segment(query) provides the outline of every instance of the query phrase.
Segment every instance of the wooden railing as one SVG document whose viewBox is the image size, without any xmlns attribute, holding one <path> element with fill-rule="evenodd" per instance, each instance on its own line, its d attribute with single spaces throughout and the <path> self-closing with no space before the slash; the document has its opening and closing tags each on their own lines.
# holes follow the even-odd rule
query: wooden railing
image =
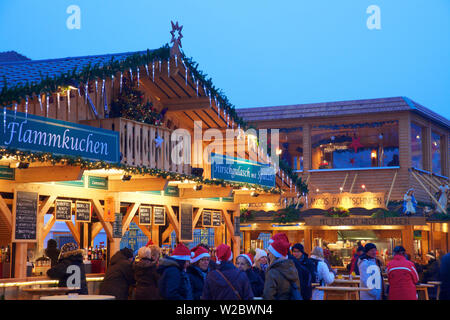
<svg viewBox="0 0 450 320">
<path fill-rule="evenodd" d="M 120 132 L 120 143 L 121 163 L 133 166 L 143 166 L 151 168 L 156 168 L 168 171 L 190 174 L 192 168 L 187 164 L 177 164 L 173 162 L 171 157 L 172 147 L 171 138 L 172 130 L 162 127 L 155 126 L 123 118 L 112 118 L 108 119 L 88 120 L 80 121 L 81 125 L 82 124 Z M 156 140 L 158 137 L 162 139 L 161 143 L 158 147 Z"/>
</svg>

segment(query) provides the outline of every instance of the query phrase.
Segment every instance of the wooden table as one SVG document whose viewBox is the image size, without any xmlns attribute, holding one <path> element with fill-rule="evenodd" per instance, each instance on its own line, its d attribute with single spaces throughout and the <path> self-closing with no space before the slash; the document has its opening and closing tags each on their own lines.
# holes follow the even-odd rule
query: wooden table
<svg viewBox="0 0 450 320">
<path fill-rule="evenodd" d="M 315 289 L 324 291 L 324 300 L 327 300 L 328 296 L 328 293 L 332 292 L 337 293 L 344 293 L 344 300 L 350 300 L 351 296 L 354 295 L 355 299 L 359 301 L 359 294 L 357 294 L 361 291 L 368 291 L 372 290 L 368 288 L 352 287 L 346 287 L 320 286 L 315 288 Z"/>
<path fill-rule="evenodd" d="M 78 295 L 70 294 L 68 295 L 62 295 L 44 296 L 39 299 L 41 300 L 115 300 L 115 296 L 105 295 Z"/>
<path fill-rule="evenodd" d="M 333 283 L 330 285 L 333 285 L 334 287 L 335 284 L 339 286 L 339 285 L 344 286 L 355 287 L 359 287 L 360 283 L 360 280 L 356 280 L 340 279 L 335 279 Z"/>
<path fill-rule="evenodd" d="M 428 288 L 432 288 L 436 285 L 430 284 L 417 284 L 416 287 L 417 293 L 424 292 L 425 294 L 425 300 L 429 300 L 428 289 Z"/>
<path fill-rule="evenodd" d="M 45 295 L 58 295 L 66 293 L 75 289 L 71 289 L 66 287 L 44 287 L 42 288 L 22 288 L 22 291 L 26 292 L 32 295 L 32 300 L 39 300 L 39 297 Z"/>
<path fill-rule="evenodd" d="M 437 291 L 436 300 L 439 300 L 440 290 L 440 285 L 443 283 L 439 281 L 428 281 L 427 284 L 431 284 L 432 285 L 437 286 Z"/>
</svg>

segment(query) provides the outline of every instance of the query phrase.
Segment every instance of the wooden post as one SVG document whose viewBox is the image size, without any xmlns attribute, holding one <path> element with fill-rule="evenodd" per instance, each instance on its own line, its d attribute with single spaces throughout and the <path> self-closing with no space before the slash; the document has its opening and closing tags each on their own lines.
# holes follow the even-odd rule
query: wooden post
<svg viewBox="0 0 450 320">
<path fill-rule="evenodd" d="M 405 248 L 407 253 L 411 254 L 412 257 L 414 253 L 414 249 L 413 238 L 414 240 L 413 232 L 414 234 L 413 226 L 405 226 L 402 230 L 402 246 Z"/>
<path fill-rule="evenodd" d="M 121 239 L 117 238 L 113 238 L 113 239 L 110 243 L 110 257 L 112 257 L 116 252 L 120 250 L 120 243 Z M 120 213 L 120 200 L 118 196 L 115 196 L 114 201 L 114 213 Z M 122 235 L 124 234 L 124 230 L 122 230 Z"/>
<path fill-rule="evenodd" d="M 430 223 L 430 238 L 429 238 L 430 240 L 429 251 L 433 251 L 435 250 L 434 241 L 434 224 L 432 223 Z"/>
<path fill-rule="evenodd" d="M 27 262 L 27 250 L 28 244 L 26 243 L 22 243 L 16 242 L 15 249 L 15 256 L 14 277 L 17 278 L 25 278 L 26 276 Z"/>
<path fill-rule="evenodd" d="M 312 167 L 311 162 L 311 125 L 307 124 L 306 123 L 303 127 L 303 172 L 305 173 L 309 171 Z"/>
<path fill-rule="evenodd" d="M 304 249 L 307 254 L 310 254 L 312 250 L 311 231 L 311 229 L 307 228 L 304 231 Z"/>
<path fill-rule="evenodd" d="M 159 226 L 157 225 L 152 225 L 151 228 L 151 238 L 154 244 L 158 246 L 160 246 L 159 239 Z"/>
</svg>

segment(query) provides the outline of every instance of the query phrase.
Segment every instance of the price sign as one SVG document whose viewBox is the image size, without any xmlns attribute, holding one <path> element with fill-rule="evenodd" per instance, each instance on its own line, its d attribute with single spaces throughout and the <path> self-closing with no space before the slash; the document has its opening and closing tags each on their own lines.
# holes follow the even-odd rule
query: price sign
<svg viewBox="0 0 450 320">
<path fill-rule="evenodd" d="M 72 201 L 68 200 L 56 200 L 55 203 L 55 215 L 56 221 L 72 221 Z"/>
<path fill-rule="evenodd" d="M 152 207 L 150 206 L 140 206 L 139 209 L 139 224 L 142 225 L 151 225 L 152 219 Z"/>
</svg>

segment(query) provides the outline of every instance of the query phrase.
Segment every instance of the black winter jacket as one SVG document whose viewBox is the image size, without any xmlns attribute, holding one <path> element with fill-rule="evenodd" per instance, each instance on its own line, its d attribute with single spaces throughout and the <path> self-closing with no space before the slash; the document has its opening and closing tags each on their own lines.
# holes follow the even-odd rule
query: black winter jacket
<svg viewBox="0 0 450 320">
<path fill-rule="evenodd" d="M 181 266 L 177 260 L 170 257 L 167 257 L 161 260 L 158 268 L 158 272 L 161 276 L 158 283 L 159 291 L 161 297 L 166 300 L 193 300 L 192 289 L 189 278 L 186 272 L 182 270 Z"/>
<path fill-rule="evenodd" d="M 224 278 L 219 273 L 214 270 L 214 271 L 209 272 L 206 279 L 202 296 L 202 300 L 238 300 L 237 296 Z M 230 262 L 223 262 L 219 265 L 215 269 L 221 271 L 239 294 L 242 300 L 252 300 L 254 296 L 250 284 L 249 280 L 246 274 L 238 269 Z"/>
<path fill-rule="evenodd" d="M 121 251 L 118 251 L 111 259 L 110 264 L 107 269 L 105 274 L 104 279 L 100 286 L 100 295 L 111 295 L 115 296 L 117 300 L 127 300 L 129 295 L 129 289 L 131 285 L 135 284 L 134 274 L 133 272 L 132 263 L 123 255 Z"/>
<path fill-rule="evenodd" d="M 308 269 L 303 265 L 302 264 L 300 260 L 289 254 L 288 255 L 288 259 L 292 260 L 293 261 L 298 273 L 300 284 L 301 293 L 303 300 L 310 300 L 312 296 L 312 285 L 311 287 L 312 279 L 312 275 Z"/>
<path fill-rule="evenodd" d="M 440 289 L 439 301 L 440 300 L 450 300 L 450 253 L 447 253 L 447 254 L 443 256 L 441 261 L 439 279 L 442 283 Z"/>
<path fill-rule="evenodd" d="M 133 264 L 134 275 L 136 283 L 135 298 L 137 300 L 160 300 L 161 298 L 159 294 L 158 283 L 160 276 L 157 272 L 156 262 L 146 258 L 144 258 L 139 261 Z"/>
<path fill-rule="evenodd" d="M 66 287 L 72 285 L 71 279 L 68 278 L 74 275 L 74 271 L 67 273 L 68 266 L 78 266 L 80 269 L 80 289 L 71 291 L 73 293 L 84 294 L 88 294 L 88 290 L 87 285 L 85 268 L 83 262 L 83 250 L 77 250 L 63 253 L 60 258 L 56 264 L 47 271 L 47 276 L 53 279 L 59 279 L 58 287 Z M 67 280 L 71 281 L 67 284 Z"/>
<path fill-rule="evenodd" d="M 203 290 L 205 280 L 207 273 L 208 272 L 203 272 L 199 267 L 192 265 L 190 265 L 187 269 L 187 273 L 189 277 L 191 286 L 192 287 L 193 299 L 196 300 L 200 300 Z"/>
<path fill-rule="evenodd" d="M 252 290 L 254 297 L 262 297 L 263 292 L 264 288 L 264 282 L 261 278 L 257 272 L 256 272 L 252 270 L 254 269 L 250 268 L 245 272 L 249 280 Z"/>
</svg>

